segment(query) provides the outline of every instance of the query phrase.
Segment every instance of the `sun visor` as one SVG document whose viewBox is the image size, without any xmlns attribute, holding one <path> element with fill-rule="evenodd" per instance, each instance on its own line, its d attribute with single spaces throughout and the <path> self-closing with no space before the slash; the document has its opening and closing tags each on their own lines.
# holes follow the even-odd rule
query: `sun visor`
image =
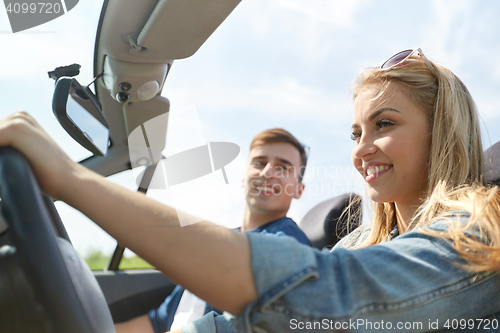
<svg viewBox="0 0 500 333">
<path fill-rule="evenodd" d="M 161 153 L 165 148 L 168 123 L 168 114 L 170 105 L 169 100 L 161 96 L 158 96 L 146 102 L 124 104 L 123 108 L 128 140 L 128 146 L 132 168 L 141 165 L 151 165 L 161 159 Z"/>
<path fill-rule="evenodd" d="M 193 55 L 233 10 L 237 6 L 241 0 L 160 0 L 154 10 L 144 27 L 137 38 L 137 44 L 142 48 L 137 54 L 148 58 L 165 59 L 181 59 Z"/>
<path fill-rule="evenodd" d="M 167 126 L 169 107 L 170 109 L 170 103 L 168 99 L 162 96 L 157 96 L 147 102 L 133 103 L 127 103 L 123 105 L 124 118 L 126 123 L 127 136 L 135 129 L 152 119 L 159 119 L 158 116 L 167 115 L 167 117 L 161 119 L 166 119 L 160 123 L 161 134 L 160 132 L 159 134 L 164 141 L 166 137 Z"/>
</svg>

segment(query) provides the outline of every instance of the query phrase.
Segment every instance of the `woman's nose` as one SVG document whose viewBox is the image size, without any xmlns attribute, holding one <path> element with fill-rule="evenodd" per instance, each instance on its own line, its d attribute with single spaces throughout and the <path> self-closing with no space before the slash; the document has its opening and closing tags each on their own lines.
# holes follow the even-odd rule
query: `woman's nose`
<svg viewBox="0 0 500 333">
<path fill-rule="evenodd" d="M 374 141 L 367 136 L 362 136 L 357 144 L 354 148 L 353 150 L 353 154 L 354 158 L 359 159 L 363 159 L 370 155 L 375 153 L 377 150 L 376 144 L 375 146 Z"/>
</svg>

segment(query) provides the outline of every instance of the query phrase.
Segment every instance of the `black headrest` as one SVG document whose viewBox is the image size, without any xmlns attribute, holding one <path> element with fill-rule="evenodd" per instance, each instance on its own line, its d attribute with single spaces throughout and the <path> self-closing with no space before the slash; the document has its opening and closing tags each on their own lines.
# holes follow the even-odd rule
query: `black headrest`
<svg viewBox="0 0 500 333">
<path fill-rule="evenodd" d="M 301 228 L 311 241 L 313 246 L 320 249 L 326 246 L 333 246 L 343 237 L 360 225 L 361 219 L 361 198 L 358 194 L 348 193 L 327 200 L 320 203 L 309 210 L 299 223 L 299 227 Z M 349 211 L 345 211 L 348 206 Z"/>
<path fill-rule="evenodd" d="M 486 183 L 494 185 L 500 186 L 500 142 L 497 142 L 492 146 L 485 151 L 484 154 L 485 163 L 484 164 L 484 175 Z"/>
</svg>

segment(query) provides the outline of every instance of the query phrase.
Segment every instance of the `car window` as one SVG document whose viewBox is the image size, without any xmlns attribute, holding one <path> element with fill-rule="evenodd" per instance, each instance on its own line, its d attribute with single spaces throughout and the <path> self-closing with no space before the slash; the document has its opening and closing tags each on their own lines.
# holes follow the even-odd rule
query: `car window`
<svg viewBox="0 0 500 333">
<path fill-rule="evenodd" d="M 155 267 L 153 266 L 133 252 L 132 250 L 126 249 L 118 267 L 119 270 L 142 269 L 150 269 Z"/>
<path fill-rule="evenodd" d="M 82 213 L 63 202 L 57 201 L 55 205 L 69 236 L 72 243 L 76 250 L 85 260 L 92 270 L 102 270 L 108 267 L 111 256 L 117 244 L 116 240 L 110 236 Z"/>
<path fill-rule="evenodd" d="M 102 270 L 107 268 L 118 242 L 83 214 L 63 202 L 58 201 L 55 204 L 70 238 L 76 250 L 84 259 L 92 270 Z M 108 180 L 135 192 L 136 187 L 133 172 L 130 170 L 107 178 Z M 151 268 L 152 266 L 145 262 L 130 251 L 126 251 L 123 260 L 123 269 L 140 268 Z"/>
</svg>

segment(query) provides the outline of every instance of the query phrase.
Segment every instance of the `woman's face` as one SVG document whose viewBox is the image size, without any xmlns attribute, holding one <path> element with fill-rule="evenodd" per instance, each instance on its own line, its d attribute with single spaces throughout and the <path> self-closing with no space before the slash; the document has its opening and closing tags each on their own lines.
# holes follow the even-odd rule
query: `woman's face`
<svg viewBox="0 0 500 333">
<path fill-rule="evenodd" d="M 357 143 L 353 150 L 352 157 L 354 165 L 368 184 L 370 198 L 376 202 L 396 202 L 397 204 L 420 205 L 420 200 L 426 188 L 431 138 L 429 120 L 423 110 L 411 100 L 397 84 L 390 84 L 386 92 L 378 97 L 380 84 L 370 84 L 361 90 L 355 100 L 354 105 L 354 120 L 352 128 L 353 136 Z"/>
</svg>

